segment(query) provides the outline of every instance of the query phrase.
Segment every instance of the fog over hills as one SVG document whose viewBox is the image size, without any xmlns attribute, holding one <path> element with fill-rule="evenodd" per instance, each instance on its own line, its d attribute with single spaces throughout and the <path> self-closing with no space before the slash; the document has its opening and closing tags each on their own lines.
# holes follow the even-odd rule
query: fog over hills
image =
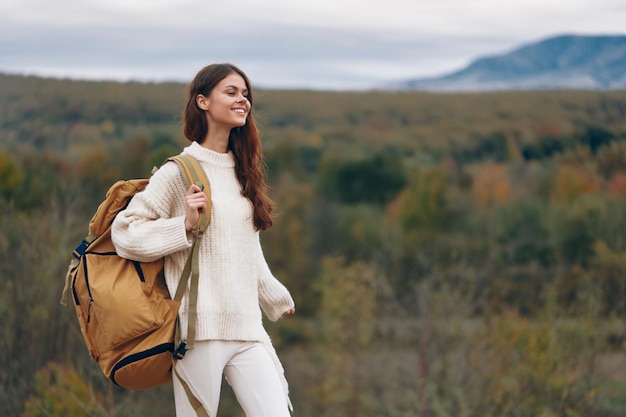
<svg viewBox="0 0 626 417">
<path fill-rule="evenodd" d="M 593 90 L 626 89 L 626 35 L 600 35 L 594 36 L 572 35 L 562 35 L 545 39 L 535 43 L 525 45 L 505 54 L 485 57 L 475 60 L 465 68 L 439 77 L 412 79 L 397 83 L 393 87 L 404 90 L 457 91 L 521 90 L 540 89 L 574 89 Z"/>
</svg>

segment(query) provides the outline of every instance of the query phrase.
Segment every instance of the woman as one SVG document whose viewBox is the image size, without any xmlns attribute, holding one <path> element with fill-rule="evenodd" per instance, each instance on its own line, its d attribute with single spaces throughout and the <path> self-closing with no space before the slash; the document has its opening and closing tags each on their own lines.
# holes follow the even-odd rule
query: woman
<svg viewBox="0 0 626 417">
<path fill-rule="evenodd" d="M 211 223 L 201 242 L 199 256 L 200 269 L 196 337 L 195 345 L 175 367 L 210 416 L 216 416 L 223 374 L 227 378 L 248 417 L 288 417 L 290 408 L 284 372 L 262 323 L 261 308 L 272 322 L 295 312 L 293 299 L 288 291 L 272 274 L 265 260 L 259 240 L 259 233 L 272 227 L 272 202 L 267 194 L 259 135 L 251 114 L 253 101 L 251 85 L 246 75 L 238 68 L 229 64 L 215 64 L 203 68 L 190 84 L 188 99 L 184 112 L 184 134 L 191 144 L 182 151 L 197 159 L 209 178 L 211 189 Z M 165 276 L 168 289 L 173 296 L 191 246 L 192 230 L 201 212 L 207 208 L 207 197 L 197 185 L 187 187 L 177 164 L 164 164 L 152 177 L 146 189 L 134 197 L 126 210 L 117 216 L 112 227 L 112 240 L 121 256 L 142 261 L 149 261 L 165 256 Z M 177 416 L 196 416 L 177 377 L 173 381 Z M 186 337 L 188 299 L 184 297 L 180 308 L 182 339 Z"/>
</svg>

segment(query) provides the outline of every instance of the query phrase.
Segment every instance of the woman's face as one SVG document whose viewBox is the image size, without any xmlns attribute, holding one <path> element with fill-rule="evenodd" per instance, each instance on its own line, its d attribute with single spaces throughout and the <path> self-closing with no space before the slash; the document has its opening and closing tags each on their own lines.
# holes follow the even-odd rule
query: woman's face
<svg viewBox="0 0 626 417">
<path fill-rule="evenodd" d="M 247 117 L 251 109 L 251 104 L 248 99 L 249 92 L 244 79 L 238 74 L 234 72 L 228 75 L 215 86 L 208 97 L 199 94 L 196 99 L 198 106 L 206 112 L 209 124 L 211 126 L 221 125 L 228 128 L 238 127 L 245 125 Z"/>
</svg>

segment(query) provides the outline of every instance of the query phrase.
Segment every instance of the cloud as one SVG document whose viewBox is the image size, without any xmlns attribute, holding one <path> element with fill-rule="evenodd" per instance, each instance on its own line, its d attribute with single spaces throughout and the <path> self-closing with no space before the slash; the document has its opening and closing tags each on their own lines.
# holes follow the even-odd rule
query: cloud
<svg viewBox="0 0 626 417">
<path fill-rule="evenodd" d="M 355 89 L 368 88 L 391 79 L 427 74 L 460 66 L 464 61 L 461 51 L 479 53 L 501 45 L 502 39 L 476 39 L 456 36 L 426 38 L 399 31 L 304 27 L 289 25 L 258 25 L 254 28 L 236 27 L 226 29 L 209 27 L 163 29 L 157 26 L 107 28 L 96 25 L 81 28 L 40 25 L 29 31 L 20 31 L 17 24 L 4 26 L 0 52 L 3 69 L 37 74 L 43 72 L 57 76 L 96 78 L 132 79 L 156 81 L 167 80 L 188 80 L 201 67 L 212 62 L 231 61 L 243 67 L 257 84 L 269 87 L 351 88 Z"/>
<path fill-rule="evenodd" d="M 300 0 L 241 0 L 237 2 L 214 2 L 203 0 L 57 0 L 4 0 L 0 5 L 0 71 L 23 72 L 44 75 L 150 81 L 173 80 L 188 81 L 201 66 L 214 62 L 232 62 L 241 66 L 257 85 L 272 87 L 344 88 L 353 89 L 369 88 L 391 80 L 436 75 L 458 69 L 476 57 L 505 52 L 521 44 L 563 32 L 590 33 L 620 32 L 626 19 L 626 4 L 621 0 L 597 0 L 593 4 L 586 0 L 439 0 L 435 2 L 408 0 L 390 0 L 368 4 L 355 0 L 319 0 L 315 2 Z"/>
</svg>

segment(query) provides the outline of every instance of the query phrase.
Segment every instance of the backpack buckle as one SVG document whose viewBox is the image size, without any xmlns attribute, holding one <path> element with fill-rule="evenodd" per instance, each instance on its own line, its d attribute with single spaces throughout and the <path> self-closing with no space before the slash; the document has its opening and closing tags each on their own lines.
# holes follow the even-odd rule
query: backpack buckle
<svg viewBox="0 0 626 417">
<path fill-rule="evenodd" d="M 173 357 L 176 361 L 177 360 L 183 359 L 187 351 L 185 342 L 181 342 L 179 346 L 173 353 Z"/>
</svg>

